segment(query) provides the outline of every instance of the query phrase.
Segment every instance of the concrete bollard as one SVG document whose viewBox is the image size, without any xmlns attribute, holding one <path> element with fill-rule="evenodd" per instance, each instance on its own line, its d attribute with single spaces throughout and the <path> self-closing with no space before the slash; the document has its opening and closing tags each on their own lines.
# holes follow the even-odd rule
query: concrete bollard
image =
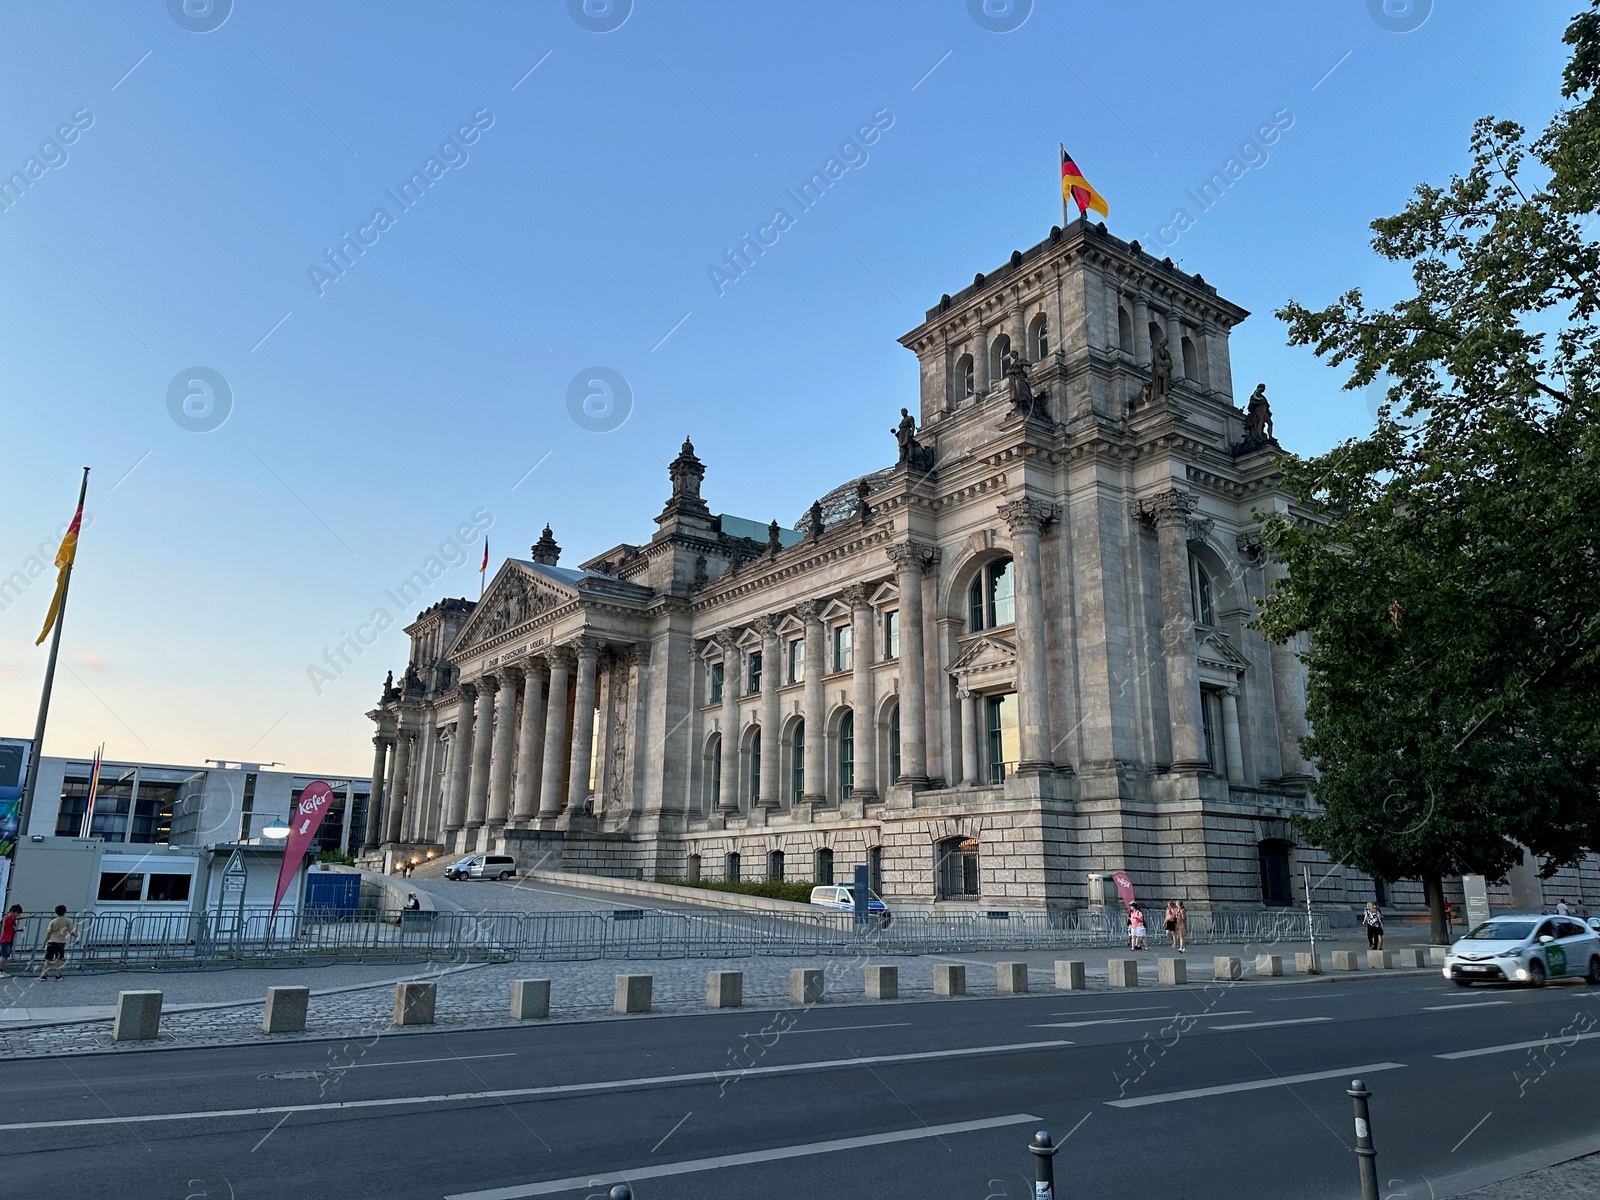
<svg viewBox="0 0 1600 1200">
<path fill-rule="evenodd" d="M 1419 948 L 1412 948 L 1392 952 L 1397 956 L 1398 966 L 1409 968 L 1421 968 L 1427 965 L 1425 959 L 1425 952 Z"/>
<path fill-rule="evenodd" d="M 1012 994 L 1029 992 L 1028 981 L 1027 964 L 1023 962 L 996 962 L 996 985 L 999 992 Z"/>
<path fill-rule="evenodd" d="M 309 986 L 274 986 L 267 988 L 263 1014 L 262 1028 L 264 1032 L 273 1033 L 304 1031 L 306 1027 L 309 996 Z"/>
<path fill-rule="evenodd" d="M 890 1000 L 898 998 L 898 971 L 896 966 L 869 965 L 865 969 L 865 990 L 868 998 L 878 1000 Z"/>
<path fill-rule="evenodd" d="M 792 968 L 790 974 L 790 997 L 792 1003 L 806 1005 L 821 1003 L 824 998 L 824 972 L 819 969 Z"/>
<path fill-rule="evenodd" d="M 1257 954 L 1255 961 L 1255 972 L 1258 977 L 1278 977 L 1283 975 L 1283 962 L 1280 956 L 1268 954 Z"/>
<path fill-rule="evenodd" d="M 1213 960 L 1213 979 L 1220 981 L 1236 981 L 1242 979 L 1242 963 L 1240 958 L 1228 956 L 1216 956 Z"/>
<path fill-rule="evenodd" d="M 1445 966 L 1449 947 L 1442 946 L 1430 946 L 1427 951 L 1428 957 L 1428 965 L 1440 967 Z"/>
<path fill-rule="evenodd" d="M 1306 952 L 1297 952 L 1295 956 L 1296 971 L 1300 973 L 1322 974 L 1322 957 L 1320 953 Z"/>
<path fill-rule="evenodd" d="M 712 970 L 708 972 L 706 994 L 708 1006 L 714 1008 L 735 1008 L 742 1007 L 743 973 L 739 971 Z"/>
<path fill-rule="evenodd" d="M 155 990 L 119 991 L 112 1036 L 114 1041 L 135 1040 L 151 1040 L 158 1038 L 163 997 L 163 993 Z"/>
<path fill-rule="evenodd" d="M 1332 969 L 1336 971 L 1356 971 L 1360 970 L 1358 951 L 1334 951 L 1332 955 Z"/>
<path fill-rule="evenodd" d="M 1138 962 L 1133 959 L 1112 958 L 1108 960 L 1108 985 L 1115 988 L 1138 986 Z"/>
<path fill-rule="evenodd" d="M 939 964 L 934 966 L 934 991 L 936 996 L 953 996 L 966 994 L 966 969 L 965 965 Z"/>
<path fill-rule="evenodd" d="M 392 1021 L 396 1026 L 434 1024 L 436 1003 L 436 983 L 413 981 L 397 983 Z"/>
<path fill-rule="evenodd" d="M 1158 983 L 1166 985 L 1183 985 L 1187 983 L 1187 963 L 1185 959 L 1176 957 L 1163 957 L 1158 959 Z"/>
<path fill-rule="evenodd" d="M 653 976 L 617 974 L 615 978 L 614 1011 L 621 1014 L 646 1013 L 651 1010 L 653 987 Z"/>
<path fill-rule="evenodd" d="M 510 1012 L 513 1019 L 522 1020 L 547 1018 L 550 1014 L 551 981 L 547 979 L 512 980 L 510 998 Z"/>
<path fill-rule="evenodd" d="M 1058 990 L 1086 990 L 1086 974 L 1084 962 L 1075 960 L 1057 960 L 1054 965 L 1055 969 L 1055 985 Z"/>
<path fill-rule="evenodd" d="M 1367 966 L 1371 969 L 1379 970 L 1390 969 L 1398 965 L 1398 957 L 1396 952 L 1380 950 L 1368 950 L 1366 956 Z"/>
</svg>

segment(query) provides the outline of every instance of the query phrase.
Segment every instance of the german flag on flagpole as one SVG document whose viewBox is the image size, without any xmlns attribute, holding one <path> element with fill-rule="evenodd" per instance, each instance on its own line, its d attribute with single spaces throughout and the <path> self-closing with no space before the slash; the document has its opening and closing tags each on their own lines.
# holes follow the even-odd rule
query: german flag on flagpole
<svg viewBox="0 0 1600 1200">
<path fill-rule="evenodd" d="M 1065 150 L 1064 144 L 1060 144 L 1061 181 L 1064 218 L 1066 214 L 1066 203 L 1069 199 L 1075 203 L 1082 217 L 1091 209 L 1105 219 L 1108 215 L 1108 206 L 1102 195 L 1089 183 L 1073 160 Z"/>
<path fill-rule="evenodd" d="M 480 598 L 481 600 L 486 582 L 486 573 L 489 562 L 489 540 L 486 535 L 485 539 L 483 556 L 480 568 Z"/>
<path fill-rule="evenodd" d="M 83 498 L 81 494 L 78 507 L 58 550 L 55 561 L 58 571 L 58 579 L 42 631 L 36 640 L 36 645 L 41 644 L 50 633 L 59 618 L 65 596 L 70 570 L 75 560 L 83 513 Z"/>
</svg>

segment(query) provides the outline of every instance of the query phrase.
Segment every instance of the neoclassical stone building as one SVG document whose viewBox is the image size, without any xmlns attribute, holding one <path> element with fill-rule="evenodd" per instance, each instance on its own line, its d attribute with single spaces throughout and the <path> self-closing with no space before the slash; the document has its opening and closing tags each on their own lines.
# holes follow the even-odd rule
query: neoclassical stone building
<svg viewBox="0 0 1600 1200">
<path fill-rule="evenodd" d="M 1091 877 L 1126 869 L 1144 897 L 1183 897 L 1193 909 L 1295 901 L 1301 859 L 1288 819 L 1307 805 L 1303 669 L 1292 646 L 1268 644 L 1248 625 L 1276 570 L 1257 533 L 1264 515 L 1287 510 L 1264 391 L 1236 407 L 1228 335 L 1248 315 L 1205 282 L 1087 222 L 1076 222 L 938 302 L 900 342 L 920 360 L 920 412 L 899 422 L 899 463 L 832 490 L 790 529 L 713 512 L 701 492 L 707 469 L 687 440 L 670 467 L 670 493 L 651 536 L 565 567 L 549 527 L 526 559 L 506 560 L 479 603 L 445 599 L 417 617 L 406 674 L 371 714 L 378 728 L 369 844 L 505 850 L 532 864 L 650 877 L 843 878 L 865 861 L 888 899 L 901 903 L 1078 909 L 1091 901 Z"/>
</svg>

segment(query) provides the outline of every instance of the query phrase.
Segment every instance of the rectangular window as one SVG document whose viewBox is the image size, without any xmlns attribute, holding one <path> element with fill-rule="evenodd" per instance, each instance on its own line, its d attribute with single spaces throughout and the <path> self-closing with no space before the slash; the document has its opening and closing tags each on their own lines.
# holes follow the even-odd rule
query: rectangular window
<svg viewBox="0 0 1600 1200">
<path fill-rule="evenodd" d="M 87 803 L 88 777 L 72 778 L 64 778 L 55 836 L 75 838 L 79 836 Z"/>
<path fill-rule="evenodd" d="M 1221 774 L 1223 770 L 1221 748 L 1218 733 L 1220 723 L 1216 710 L 1221 706 L 1216 692 L 1210 689 L 1201 689 L 1201 710 L 1203 731 L 1207 761 L 1213 773 Z"/>
<path fill-rule="evenodd" d="M 243 789 L 240 828 L 238 839 L 241 843 L 250 839 L 250 828 L 253 814 L 254 798 L 257 776 L 255 772 L 246 773 Z M 380 781 L 374 781 L 375 786 Z"/>
<path fill-rule="evenodd" d="M 141 780 L 135 800 L 133 819 L 129 840 L 134 843 L 155 844 L 166 844 L 169 840 L 179 784 Z"/>
<path fill-rule="evenodd" d="M 761 687 L 763 656 L 761 651 L 753 651 L 748 656 L 748 670 L 747 693 L 752 694 L 759 692 Z"/>
<path fill-rule="evenodd" d="M 116 902 L 136 902 L 140 900 L 145 878 L 142 873 L 113 873 L 107 872 L 100 875 L 97 897 L 99 901 Z"/>
<path fill-rule="evenodd" d="M 724 676 L 724 663 L 713 663 L 710 670 L 710 703 L 720 703 L 723 698 Z"/>
<path fill-rule="evenodd" d="M 190 874 L 162 873 L 150 875 L 146 896 L 149 902 L 183 902 L 189 900 L 191 884 Z"/>
<path fill-rule="evenodd" d="M 989 779 L 991 783 L 1002 783 L 1009 768 L 1014 768 L 1018 761 L 1019 752 L 1017 698 L 1015 692 L 986 698 L 988 742 L 988 757 Z"/>
<path fill-rule="evenodd" d="M 902 761 L 900 715 L 898 704 L 891 712 L 889 727 L 889 745 L 890 779 L 891 783 L 898 780 L 902 772 Z"/>
<path fill-rule="evenodd" d="M 802 683 L 805 676 L 805 644 L 803 639 L 794 639 L 789 642 L 787 650 L 788 660 L 788 683 Z"/>
<path fill-rule="evenodd" d="M 899 658 L 899 616 L 898 611 L 889 611 L 884 614 L 883 623 L 883 633 L 884 655 L 885 660 L 894 660 Z"/>
<path fill-rule="evenodd" d="M 1008 560 L 992 568 L 991 599 L 991 626 L 998 627 L 1013 624 L 1015 619 L 1014 580 L 1014 571 L 1012 562 Z"/>
<path fill-rule="evenodd" d="M 852 669 L 853 663 L 852 640 L 852 629 L 848 624 L 834 628 L 833 635 L 833 668 L 836 673 Z"/>
</svg>

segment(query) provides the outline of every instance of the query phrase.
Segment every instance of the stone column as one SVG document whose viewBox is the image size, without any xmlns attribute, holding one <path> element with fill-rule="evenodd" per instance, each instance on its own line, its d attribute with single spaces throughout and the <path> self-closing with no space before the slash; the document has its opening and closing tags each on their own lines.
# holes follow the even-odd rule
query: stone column
<svg viewBox="0 0 1600 1200">
<path fill-rule="evenodd" d="M 1053 751 L 1049 717 L 1048 677 L 1040 540 L 1041 525 L 1054 518 L 1054 506 L 1029 497 L 1001 505 L 998 510 L 1009 526 L 1012 536 L 1015 577 L 1015 629 L 1016 633 L 1020 771 L 1050 769 Z"/>
<path fill-rule="evenodd" d="M 900 606 L 900 695 L 902 782 L 913 786 L 926 785 L 926 702 L 924 678 L 924 638 L 922 600 L 922 572 L 935 559 L 933 548 L 916 542 L 907 542 L 890 548 L 887 552 L 897 571 Z M 857 749 L 859 754 L 860 738 L 858 734 Z"/>
<path fill-rule="evenodd" d="M 468 794 L 465 827 L 470 833 L 483 825 L 487 815 L 492 759 L 492 738 L 494 723 L 495 691 L 498 683 L 493 676 L 484 676 L 478 683 L 476 702 L 474 750 Z"/>
<path fill-rule="evenodd" d="M 876 801 L 880 796 L 878 767 L 876 753 L 878 748 L 875 703 L 872 669 L 875 656 L 874 615 L 867 586 L 858 584 L 845 588 L 844 597 L 852 612 L 852 708 L 854 715 L 854 782 L 851 799 L 866 802 Z M 902 712 L 902 763 L 904 767 L 904 716 Z"/>
<path fill-rule="evenodd" d="M 806 794 L 803 799 L 814 805 L 826 804 L 826 703 L 823 679 L 826 672 L 826 634 L 821 618 L 821 605 L 815 601 L 806 601 L 795 609 L 804 622 L 804 647 L 805 677 L 803 699 L 805 727 L 804 768 Z"/>
<path fill-rule="evenodd" d="M 381 816 L 384 800 L 384 782 L 390 741 L 380 735 L 373 738 L 375 753 L 362 845 L 362 849 L 375 849 L 381 840 L 382 832 Z"/>
<path fill-rule="evenodd" d="M 1169 312 L 1166 316 L 1165 326 L 1167 335 L 1168 347 L 1172 362 L 1172 382 L 1186 379 L 1182 350 L 1182 328 L 1178 315 L 1174 312 Z"/>
<path fill-rule="evenodd" d="M 577 660 L 577 677 L 575 689 L 568 788 L 568 812 L 574 814 L 582 812 L 590 791 L 590 774 L 593 743 L 597 659 L 601 644 L 597 638 L 582 635 L 573 642 Z"/>
<path fill-rule="evenodd" d="M 782 790 L 780 776 L 782 719 L 779 687 L 782 681 L 782 649 L 775 618 L 768 616 L 756 624 L 762 638 L 761 751 L 760 758 L 761 784 L 760 807 L 771 810 L 779 807 Z"/>
<path fill-rule="evenodd" d="M 539 754 L 538 741 L 544 718 L 543 691 L 549 668 L 543 659 L 532 659 L 525 665 L 523 703 L 517 753 L 512 817 L 520 821 L 534 817 L 538 813 L 541 760 Z"/>
<path fill-rule="evenodd" d="M 1305 671 L 1297 653 L 1300 634 L 1289 641 L 1269 643 L 1274 703 L 1277 720 L 1282 776 L 1286 778 L 1304 777 L 1308 774 L 1301 750 L 1301 741 L 1306 732 Z M 1287 567 L 1270 555 L 1264 564 L 1268 591 L 1288 575 Z"/>
<path fill-rule="evenodd" d="M 1230 784 L 1240 785 L 1245 782 L 1238 704 L 1239 687 L 1235 684 L 1223 690 L 1222 696 L 1223 724 L 1226 776 Z"/>
<path fill-rule="evenodd" d="M 539 806 L 539 817 L 547 818 L 557 817 L 563 808 L 562 773 L 567 757 L 566 719 L 568 687 L 574 660 L 573 652 L 568 647 L 555 647 L 549 655 L 550 673 L 549 695 L 546 710 Z"/>
<path fill-rule="evenodd" d="M 963 783 L 967 786 L 977 786 L 981 784 L 981 731 L 979 725 L 980 708 L 977 695 L 968 688 L 963 687 L 959 690 L 961 719 L 962 757 Z"/>
<path fill-rule="evenodd" d="M 392 789 L 387 800 L 384 817 L 384 842 L 391 844 L 400 842 L 404 821 L 405 810 L 411 795 L 409 784 L 413 754 L 414 734 L 401 732 L 397 734 Z"/>
<path fill-rule="evenodd" d="M 717 810 L 724 813 L 736 813 L 739 809 L 739 740 L 740 736 L 738 695 L 741 684 L 740 673 L 740 658 L 733 631 L 727 631 L 717 638 L 723 652 L 723 685 L 722 689 L 720 794 Z"/>
<path fill-rule="evenodd" d="M 521 676 L 518 668 L 503 666 L 498 669 L 498 693 L 495 703 L 496 718 L 491 751 L 491 762 L 486 821 L 493 828 L 503 827 L 510 813 L 512 775 L 517 737 L 517 715 L 516 704 Z"/>
<path fill-rule="evenodd" d="M 1199 503 L 1192 494 L 1174 489 L 1140 502 L 1140 513 L 1152 519 L 1158 531 L 1163 622 L 1163 641 L 1172 742 L 1172 768 L 1177 769 L 1202 769 L 1208 766 L 1205 753 L 1193 629 L 1194 623 L 1190 591 L 1189 556 L 1187 548 L 1189 516 Z"/>
<path fill-rule="evenodd" d="M 449 786 L 442 831 L 446 839 L 465 825 L 471 764 L 474 754 L 475 708 L 476 688 L 469 684 L 461 684 L 458 688 L 459 695 L 456 726 L 453 742 Z"/>
<path fill-rule="evenodd" d="M 1132 311 L 1135 360 L 1138 365 L 1147 367 L 1151 366 L 1153 349 L 1149 333 L 1149 310 L 1143 299 L 1136 297 L 1133 302 Z"/>
</svg>

